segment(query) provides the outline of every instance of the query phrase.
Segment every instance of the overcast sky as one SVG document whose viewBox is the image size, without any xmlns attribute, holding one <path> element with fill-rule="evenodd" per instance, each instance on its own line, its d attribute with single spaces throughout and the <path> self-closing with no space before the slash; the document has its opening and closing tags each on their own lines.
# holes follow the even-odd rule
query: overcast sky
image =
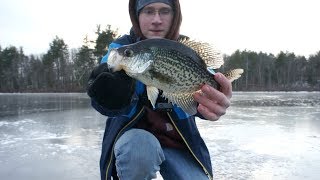
<svg viewBox="0 0 320 180">
<path fill-rule="evenodd" d="M 297 55 L 303 55 L 307 56 L 314 54 L 320 50 L 320 0 L 195 0 L 180 0 L 183 16 L 183 20 L 181 29 L 181 33 L 196 39 L 209 42 L 216 45 L 223 53 L 230 54 L 238 49 L 277 54 L 281 51 L 286 51 L 293 52 Z M 68 44 L 69 48 L 76 48 L 80 47 L 86 34 L 93 39 L 97 24 L 101 24 L 104 28 L 109 23 L 114 29 L 118 28 L 121 34 L 127 33 L 131 27 L 128 12 L 128 0 L 92 0 L 88 1 L 80 0 L 0 0 L 0 45 L 4 48 L 10 45 L 18 47 L 22 46 L 26 54 L 39 54 L 46 53 L 50 44 L 56 35 L 61 38 Z"/>
</svg>

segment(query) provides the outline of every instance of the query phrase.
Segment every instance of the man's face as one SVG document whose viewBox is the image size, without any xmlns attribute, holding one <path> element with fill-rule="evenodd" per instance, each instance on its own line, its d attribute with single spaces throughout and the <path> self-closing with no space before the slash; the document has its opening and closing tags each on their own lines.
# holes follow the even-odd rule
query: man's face
<svg viewBox="0 0 320 180">
<path fill-rule="evenodd" d="M 172 23 L 173 17 L 173 12 L 172 8 L 168 5 L 164 3 L 151 3 L 143 8 L 140 12 L 139 17 L 139 23 L 141 31 L 144 36 L 149 39 L 152 38 L 163 38 L 166 36 L 170 29 Z"/>
</svg>

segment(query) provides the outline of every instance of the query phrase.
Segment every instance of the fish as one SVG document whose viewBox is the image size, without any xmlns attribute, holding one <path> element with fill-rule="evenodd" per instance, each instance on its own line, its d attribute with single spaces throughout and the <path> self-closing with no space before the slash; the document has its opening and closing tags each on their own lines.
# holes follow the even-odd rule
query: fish
<svg viewBox="0 0 320 180">
<path fill-rule="evenodd" d="M 197 104 L 192 95 L 201 91 L 201 87 L 206 84 L 218 89 L 220 85 L 213 79 L 214 70 L 220 68 L 224 63 L 221 53 L 214 48 L 210 43 L 183 38 L 177 41 L 161 38 L 143 40 L 132 44 L 122 46 L 118 48 L 114 48 L 109 51 L 109 55 L 107 63 L 109 68 L 114 72 L 124 70 L 127 75 L 135 79 L 140 81 L 146 85 L 147 96 L 154 109 L 159 93 L 171 103 L 176 105 L 189 115 L 193 115 L 197 113 Z M 224 74 L 231 82 L 239 78 L 243 72 L 243 69 L 234 69 Z"/>
</svg>

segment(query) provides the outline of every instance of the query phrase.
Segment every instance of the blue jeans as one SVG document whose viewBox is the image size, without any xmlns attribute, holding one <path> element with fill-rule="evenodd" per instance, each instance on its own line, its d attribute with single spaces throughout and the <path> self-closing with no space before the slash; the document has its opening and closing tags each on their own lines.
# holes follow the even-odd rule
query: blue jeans
<svg viewBox="0 0 320 180">
<path fill-rule="evenodd" d="M 116 167 L 119 179 L 121 180 L 148 180 L 156 178 L 156 172 L 159 171 L 164 180 L 208 180 L 207 176 L 201 167 L 189 152 L 188 150 L 182 150 L 170 148 L 162 148 L 159 142 L 155 136 L 149 132 L 141 129 L 131 129 L 124 133 L 117 141 L 115 145 L 114 152 L 116 159 Z"/>
</svg>

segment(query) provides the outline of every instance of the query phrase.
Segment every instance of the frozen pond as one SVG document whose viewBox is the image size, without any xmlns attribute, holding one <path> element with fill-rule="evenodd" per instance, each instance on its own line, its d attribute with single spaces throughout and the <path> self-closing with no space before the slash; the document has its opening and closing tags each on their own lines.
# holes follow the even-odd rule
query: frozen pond
<svg viewBox="0 0 320 180">
<path fill-rule="evenodd" d="M 197 120 L 199 128 L 210 150 L 214 171 L 214 179 L 232 179 L 236 180 L 243 179 L 263 179 L 318 180 L 320 175 L 320 92 L 294 92 L 290 93 L 280 92 L 235 92 L 232 101 L 232 105 L 225 116 L 216 122 Z M 96 180 L 100 179 L 99 170 L 99 160 L 101 143 L 106 119 L 91 108 L 87 94 L 0 94 L 0 179 L 9 180 L 25 179 L 30 180 L 72 180 Z"/>
</svg>

